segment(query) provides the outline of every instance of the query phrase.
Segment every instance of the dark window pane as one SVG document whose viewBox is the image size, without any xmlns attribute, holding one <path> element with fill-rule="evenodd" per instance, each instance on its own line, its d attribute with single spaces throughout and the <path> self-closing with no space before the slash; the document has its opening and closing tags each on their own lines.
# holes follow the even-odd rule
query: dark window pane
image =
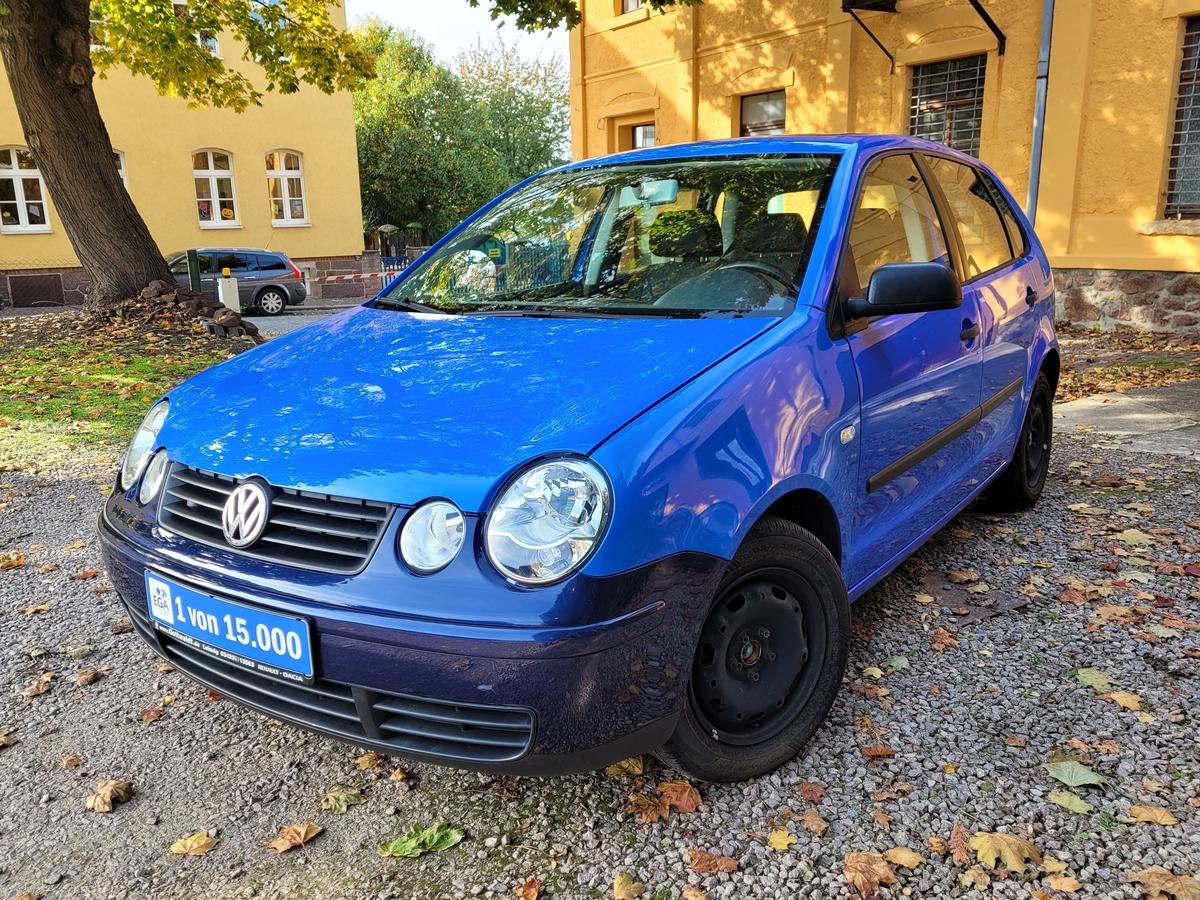
<svg viewBox="0 0 1200 900">
<path fill-rule="evenodd" d="M 743 96 L 740 101 L 741 115 L 741 136 L 785 134 L 786 114 L 786 91 L 780 90 L 766 93 Z"/>
<path fill-rule="evenodd" d="M 910 134 L 977 156 L 979 151 L 987 57 L 980 55 L 913 67 L 910 118 Z"/>
<path fill-rule="evenodd" d="M 1169 168 L 1167 198 L 1165 213 L 1166 217 L 1189 218 L 1200 218 L 1200 15 L 1187 20 L 1176 111 L 1176 117 Z"/>
<path fill-rule="evenodd" d="M 287 267 L 283 260 L 277 256 L 261 254 L 257 256 L 257 267 L 258 271 L 286 271 Z"/>
</svg>

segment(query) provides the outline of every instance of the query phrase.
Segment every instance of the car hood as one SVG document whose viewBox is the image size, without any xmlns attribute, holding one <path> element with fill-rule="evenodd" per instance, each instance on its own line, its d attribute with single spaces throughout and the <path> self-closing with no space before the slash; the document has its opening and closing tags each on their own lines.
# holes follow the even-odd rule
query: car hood
<svg viewBox="0 0 1200 900">
<path fill-rule="evenodd" d="M 481 511 L 500 479 L 530 459 L 556 452 L 586 453 L 668 393 L 780 320 L 773 318 L 551 318 L 426 315 L 360 307 L 279 338 L 197 375 L 170 393 L 172 407 L 160 436 L 174 461 L 237 477 L 258 475 L 274 485 L 408 505 L 430 497 L 447 497 L 469 512 Z"/>
</svg>

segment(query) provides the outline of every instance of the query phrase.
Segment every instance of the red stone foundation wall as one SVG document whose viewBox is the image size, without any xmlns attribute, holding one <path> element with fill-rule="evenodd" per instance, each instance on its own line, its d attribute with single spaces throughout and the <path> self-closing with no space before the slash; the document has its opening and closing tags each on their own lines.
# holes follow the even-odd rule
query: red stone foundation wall
<svg viewBox="0 0 1200 900">
<path fill-rule="evenodd" d="M 1183 334 L 1200 334 L 1200 274 L 1190 273 L 1080 269 L 1055 270 L 1058 321 L 1079 325 L 1094 325 L 1103 329 L 1130 328 L 1137 330 Z"/>
</svg>

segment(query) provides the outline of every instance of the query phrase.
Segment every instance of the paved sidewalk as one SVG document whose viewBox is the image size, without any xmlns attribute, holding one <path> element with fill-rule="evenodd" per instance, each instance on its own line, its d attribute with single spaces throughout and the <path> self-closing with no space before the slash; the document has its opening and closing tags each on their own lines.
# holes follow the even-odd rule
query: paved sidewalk
<svg viewBox="0 0 1200 900">
<path fill-rule="evenodd" d="M 1118 438 L 1118 448 L 1132 452 L 1148 452 L 1200 458 L 1200 378 L 1164 387 L 1124 393 L 1105 393 L 1058 405 L 1056 409 L 1056 427 L 1061 431 L 1089 431 Z"/>
</svg>

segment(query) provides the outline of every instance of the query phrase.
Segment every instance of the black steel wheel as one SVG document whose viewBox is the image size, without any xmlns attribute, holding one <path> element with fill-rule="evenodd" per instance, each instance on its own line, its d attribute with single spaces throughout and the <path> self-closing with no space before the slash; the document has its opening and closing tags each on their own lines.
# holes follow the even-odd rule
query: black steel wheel
<svg viewBox="0 0 1200 900">
<path fill-rule="evenodd" d="M 985 506 L 996 511 L 1016 511 L 1032 507 L 1040 497 L 1049 471 L 1053 438 L 1053 390 L 1046 376 L 1040 373 L 1036 379 L 1023 424 L 1012 459 L 1007 467 L 988 488 L 985 497 Z"/>
<path fill-rule="evenodd" d="M 773 770 L 797 754 L 823 721 L 837 693 L 845 668 L 849 637 L 849 604 L 839 566 L 817 537 L 789 521 L 765 516 L 745 539 L 720 586 L 699 633 L 686 700 L 674 735 L 657 754 L 669 765 L 709 782 L 740 781 Z"/>
</svg>

